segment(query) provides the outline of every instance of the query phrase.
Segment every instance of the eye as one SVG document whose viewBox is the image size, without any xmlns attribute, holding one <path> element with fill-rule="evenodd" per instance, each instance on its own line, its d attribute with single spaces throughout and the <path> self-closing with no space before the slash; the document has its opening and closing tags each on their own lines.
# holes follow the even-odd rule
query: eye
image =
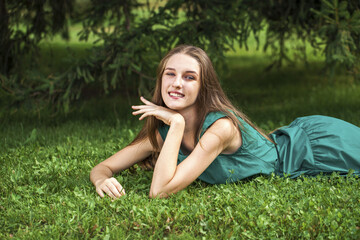
<svg viewBox="0 0 360 240">
<path fill-rule="evenodd" d="M 171 76 L 175 76 L 176 75 L 172 72 L 166 72 L 165 75 Z"/>
<path fill-rule="evenodd" d="M 191 75 L 187 75 L 186 77 L 185 75 L 185 79 L 190 80 L 195 80 L 195 77 Z"/>
</svg>

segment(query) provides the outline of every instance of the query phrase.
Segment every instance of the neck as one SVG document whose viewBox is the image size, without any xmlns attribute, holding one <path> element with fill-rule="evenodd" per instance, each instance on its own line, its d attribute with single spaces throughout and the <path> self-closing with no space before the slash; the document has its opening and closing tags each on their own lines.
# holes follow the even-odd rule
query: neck
<svg viewBox="0 0 360 240">
<path fill-rule="evenodd" d="M 192 107 L 192 108 L 181 111 L 179 113 L 184 117 L 185 121 L 185 128 L 184 133 L 186 134 L 191 133 L 195 134 L 196 130 L 196 129 L 198 126 L 199 117 L 198 115 L 198 111 L 196 107 Z"/>
</svg>

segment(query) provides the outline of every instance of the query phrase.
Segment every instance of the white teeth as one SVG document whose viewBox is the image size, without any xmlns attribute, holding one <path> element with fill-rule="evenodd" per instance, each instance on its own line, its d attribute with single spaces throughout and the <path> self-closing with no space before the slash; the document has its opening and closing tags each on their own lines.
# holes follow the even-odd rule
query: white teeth
<svg viewBox="0 0 360 240">
<path fill-rule="evenodd" d="M 171 96 L 176 97 L 181 97 L 184 95 L 172 92 L 168 94 Z"/>
</svg>

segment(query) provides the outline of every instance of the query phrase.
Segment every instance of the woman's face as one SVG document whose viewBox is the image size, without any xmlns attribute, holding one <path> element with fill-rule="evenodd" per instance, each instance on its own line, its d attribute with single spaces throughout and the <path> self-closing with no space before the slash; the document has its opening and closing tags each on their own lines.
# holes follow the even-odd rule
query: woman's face
<svg viewBox="0 0 360 240">
<path fill-rule="evenodd" d="M 200 67 L 197 61 L 193 58 L 184 54 L 180 53 L 174 55 L 170 57 L 165 67 L 164 72 L 162 76 L 162 83 L 161 90 L 162 98 L 166 106 L 171 109 L 178 111 L 188 110 L 195 107 L 196 100 L 200 89 Z"/>
</svg>

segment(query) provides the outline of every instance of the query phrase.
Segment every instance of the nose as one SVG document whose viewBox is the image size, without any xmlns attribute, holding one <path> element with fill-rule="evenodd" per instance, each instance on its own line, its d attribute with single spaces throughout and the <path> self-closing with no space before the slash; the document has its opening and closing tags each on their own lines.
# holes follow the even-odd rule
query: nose
<svg viewBox="0 0 360 240">
<path fill-rule="evenodd" d="M 181 75 L 177 75 L 174 80 L 172 86 L 173 84 L 173 87 L 177 88 L 181 88 L 182 86 L 182 79 Z"/>
</svg>

